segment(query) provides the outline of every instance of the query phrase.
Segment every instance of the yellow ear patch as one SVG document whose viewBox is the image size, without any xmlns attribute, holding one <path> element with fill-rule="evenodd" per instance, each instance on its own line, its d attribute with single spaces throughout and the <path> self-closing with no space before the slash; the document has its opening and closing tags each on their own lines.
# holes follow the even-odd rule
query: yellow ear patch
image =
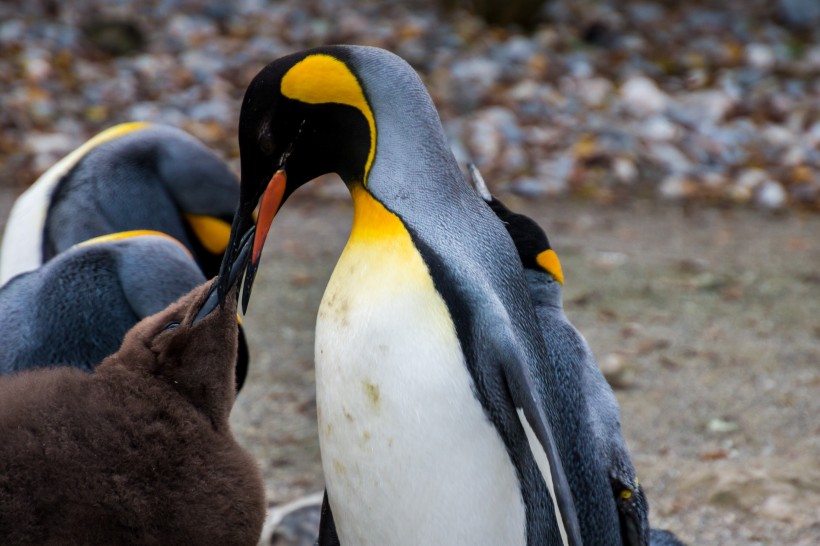
<svg viewBox="0 0 820 546">
<path fill-rule="evenodd" d="M 193 230 L 197 238 L 207 251 L 213 254 L 222 254 L 227 247 L 230 240 L 231 225 L 221 219 L 206 215 L 186 214 L 184 216 Z"/>
<path fill-rule="evenodd" d="M 365 182 L 375 154 L 376 134 L 374 116 L 357 78 L 343 62 L 327 54 L 315 54 L 307 57 L 290 68 L 281 81 L 281 93 L 285 97 L 311 104 L 337 103 L 351 106 L 359 110 L 366 118 L 370 131 L 370 148 L 364 170 Z"/>
<path fill-rule="evenodd" d="M 553 276 L 560 284 L 564 285 L 564 278 L 561 265 L 556 253 L 551 249 L 543 251 L 536 256 L 536 263 L 545 271 Z"/>
<path fill-rule="evenodd" d="M 130 238 L 145 236 L 154 236 L 163 237 L 176 243 L 190 256 L 192 256 L 189 250 L 179 241 L 175 238 L 165 233 L 152 230 L 133 230 L 129 231 L 118 232 L 95 237 L 74 245 L 74 247 L 84 247 L 107 242 L 122 240 Z"/>
</svg>

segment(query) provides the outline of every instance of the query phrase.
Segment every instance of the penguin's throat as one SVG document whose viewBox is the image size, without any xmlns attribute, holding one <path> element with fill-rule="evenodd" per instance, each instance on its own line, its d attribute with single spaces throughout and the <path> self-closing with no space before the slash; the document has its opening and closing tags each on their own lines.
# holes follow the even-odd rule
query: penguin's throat
<svg viewBox="0 0 820 546">
<path fill-rule="evenodd" d="M 394 213 L 390 211 L 359 183 L 354 183 L 349 187 L 354 204 L 354 215 L 352 228 L 348 244 L 383 244 L 387 241 L 392 240 L 399 245 L 408 244 L 413 247 L 409 234 L 402 220 Z"/>
</svg>

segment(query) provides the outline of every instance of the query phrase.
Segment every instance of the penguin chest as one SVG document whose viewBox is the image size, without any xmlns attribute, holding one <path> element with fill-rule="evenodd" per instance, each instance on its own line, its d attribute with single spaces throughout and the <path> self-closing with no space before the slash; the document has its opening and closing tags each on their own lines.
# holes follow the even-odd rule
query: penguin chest
<svg viewBox="0 0 820 546">
<path fill-rule="evenodd" d="M 317 399 L 323 467 L 336 526 L 343 544 L 525 544 L 526 521 L 519 482 L 502 440 L 473 393 L 473 385 L 447 307 L 434 286 L 424 262 L 405 231 L 405 237 L 357 240 L 355 230 L 330 280 L 320 308 L 316 331 L 316 363 Z"/>
</svg>

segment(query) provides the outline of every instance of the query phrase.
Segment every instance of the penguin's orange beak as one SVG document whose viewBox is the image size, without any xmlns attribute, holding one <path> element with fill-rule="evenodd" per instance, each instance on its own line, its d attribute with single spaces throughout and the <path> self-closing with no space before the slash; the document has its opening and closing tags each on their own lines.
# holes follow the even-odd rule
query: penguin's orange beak
<svg viewBox="0 0 820 546">
<path fill-rule="evenodd" d="M 273 220 L 282 204 L 282 200 L 286 186 L 287 178 L 286 173 L 283 169 L 279 169 L 273 176 L 261 198 L 256 225 L 256 231 L 254 237 L 250 263 L 250 267 L 257 269 L 263 247 Z"/>
<path fill-rule="evenodd" d="M 246 270 L 243 288 L 242 305 L 243 312 L 246 312 L 250 297 L 252 287 L 261 257 L 262 250 L 273 220 L 281 207 L 287 184 L 286 172 L 280 168 L 273 175 L 260 199 L 259 210 L 252 238 L 252 249 Z"/>
</svg>

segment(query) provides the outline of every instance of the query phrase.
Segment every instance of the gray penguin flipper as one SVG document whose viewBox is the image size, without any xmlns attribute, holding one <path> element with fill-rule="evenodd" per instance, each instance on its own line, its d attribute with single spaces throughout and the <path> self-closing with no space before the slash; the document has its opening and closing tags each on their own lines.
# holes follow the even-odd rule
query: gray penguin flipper
<svg viewBox="0 0 820 546">
<path fill-rule="evenodd" d="M 507 336 L 501 337 L 500 329 L 492 329 L 495 334 L 494 352 L 499 359 L 504 377 L 514 405 L 523 426 L 534 457 L 546 481 L 554 502 L 559 529 L 567 546 L 582 546 L 580 528 L 571 490 L 569 486 L 557 448 L 550 424 L 544 411 L 544 406 L 538 398 L 536 388 L 520 347 Z"/>
</svg>

